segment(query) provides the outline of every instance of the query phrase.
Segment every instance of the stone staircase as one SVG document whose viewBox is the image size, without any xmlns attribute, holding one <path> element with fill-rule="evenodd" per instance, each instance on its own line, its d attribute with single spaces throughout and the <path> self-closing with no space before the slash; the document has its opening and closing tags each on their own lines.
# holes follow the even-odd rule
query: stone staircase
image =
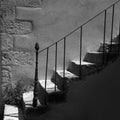
<svg viewBox="0 0 120 120">
<path fill-rule="evenodd" d="M 34 95 L 33 91 L 27 92 L 23 94 L 23 101 L 25 105 L 24 109 L 26 116 L 33 112 L 40 112 L 40 114 L 44 113 L 47 110 L 49 110 L 49 106 L 52 104 L 58 103 L 61 102 L 66 102 L 67 94 L 67 93 L 69 89 L 69 84 L 74 81 L 83 80 L 83 78 L 89 75 L 100 72 L 101 71 L 107 66 L 113 62 L 119 57 L 120 43 L 120 27 L 118 35 L 113 38 L 112 39 L 112 43 L 111 41 L 107 42 L 106 41 L 101 43 L 96 51 L 87 51 L 87 52 L 83 59 L 74 60 L 74 59 L 70 61 L 67 67 L 63 66 L 63 69 L 59 69 L 53 70 L 53 73 L 51 78 L 50 79 L 42 80 L 38 80 L 37 85 L 37 98 L 38 102 L 37 107 L 32 107 L 33 103 L 33 99 Z M 66 38 L 65 37 L 63 38 L 64 44 L 64 48 L 65 46 L 65 42 Z M 49 47 L 46 48 L 47 52 Z M 52 46 L 51 44 L 50 48 Z"/>
<path fill-rule="evenodd" d="M 49 105 L 54 104 L 61 102 L 66 102 L 67 94 L 68 89 L 69 91 L 69 86 L 70 82 L 75 81 L 81 80 L 85 77 L 94 73 L 99 72 L 105 67 L 115 60 L 116 60 L 119 55 L 120 47 L 120 31 L 119 29 L 119 34 L 114 38 L 112 40 L 112 45 L 110 42 L 100 43 L 100 46 L 99 46 L 97 51 L 88 51 L 84 57 L 83 60 L 71 60 L 65 70 L 61 69 L 54 70 L 51 78 L 46 80 L 46 82 L 45 84 L 45 80 L 38 80 L 37 83 L 37 107 L 33 107 L 33 105 L 34 91 L 31 91 L 23 93 L 23 98 L 21 110 L 19 107 L 17 107 L 9 105 L 5 105 L 4 114 L 4 120 L 12 119 L 15 120 L 25 120 L 28 116 L 28 115 L 33 113 L 35 112 L 39 112 L 40 115 L 48 110 L 49 110 Z M 13 22 L 8 22 L 8 23 L 10 27 L 2 31 L 7 31 L 7 33 L 12 34 L 18 34 L 16 35 L 18 38 L 18 35 L 22 36 L 23 38 L 26 37 L 27 34 L 31 33 L 32 29 L 32 22 L 27 20 L 21 20 L 17 19 L 12 23 Z M 17 25 L 20 26 L 20 25 L 25 27 L 21 28 L 20 27 L 19 34 L 17 30 Z M 25 26 L 26 24 L 25 22 L 28 22 L 27 27 Z M 21 9 L 21 7 L 18 7 L 18 9 Z M 37 4 L 34 5 L 37 6 Z M 14 22 L 14 26 L 13 24 Z M 13 30 L 14 28 L 14 32 Z"/>
<path fill-rule="evenodd" d="M 39 90 L 38 101 L 38 107 L 34 108 L 33 107 L 33 91 L 31 91 L 24 93 L 23 94 L 24 109 L 20 110 L 18 107 L 10 105 L 5 105 L 4 114 L 4 120 L 12 119 L 13 120 L 24 120 L 26 119 L 28 114 L 32 114 L 34 112 L 38 112 L 38 110 L 40 114 L 45 113 L 48 108 L 50 103 L 55 103 L 59 101 L 64 101 L 66 98 L 66 96 L 64 96 L 66 93 L 62 87 L 65 83 L 64 81 L 67 81 L 67 85 L 69 85 L 70 82 L 80 80 L 79 76 L 80 67 L 82 70 L 82 77 L 84 77 L 94 73 L 100 71 L 114 60 L 116 60 L 119 55 L 119 48 L 120 34 L 113 39 L 114 42 L 112 47 L 112 51 L 109 50 L 111 46 L 110 45 L 109 43 L 105 44 L 108 46 L 105 48 L 106 52 L 105 58 L 106 56 L 105 63 L 107 64 L 103 64 L 103 51 L 102 53 L 103 44 L 100 44 L 100 46 L 96 52 L 91 51 L 87 52 L 82 62 L 81 63 L 81 67 L 79 60 L 73 60 L 69 63 L 68 67 L 65 71 L 65 79 L 63 76 L 63 70 L 58 70 L 53 72 L 53 75 L 51 79 L 47 80 L 46 89 L 45 91 L 45 81 L 43 80 L 39 80 L 38 88 Z M 47 104 L 42 101 L 44 101 L 47 96 Z M 55 77 L 56 75 L 56 79 L 55 81 Z M 27 115 L 24 115 L 25 113 Z M 56 88 L 56 92 L 55 90 Z M 23 113 L 24 110 L 24 114 Z"/>
<path fill-rule="evenodd" d="M 81 67 L 79 60 L 73 60 L 69 63 L 68 67 L 65 71 L 65 79 L 63 76 L 63 70 L 57 70 L 56 72 L 54 71 L 52 76 L 50 80 L 47 80 L 47 84 L 46 91 L 45 90 L 45 81 L 43 80 L 39 80 L 40 85 L 38 89 L 41 91 L 41 87 L 43 91 L 38 93 L 41 95 L 38 98 L 38 106 L 41 108 L 36 110 L 41 111 L 44 111 L 43 108 L 48 108 L 49 105 L 52 101 L 52 103 L 56 103 L 59 101 L 63 102 L 66 98 L 65 94 L 67 94 L 67 92 L 65 89 L 69 86 L 69 83 L 73 81 L 76 81 L 81 80 L 79 74 L 80 76 L 80 69 L 82 69 L 82 78 L 89 75 L 93 74 L 97 72 L 100 72 L 105 67 L 115 60 L 116 60 L 119 55 L 119 48 L 120 34 L 114 38 L 113 41 L 114 41 L 111 48 L 110 43 L 106 43 L 107 48 L 106 46 L 105 51 L 106 51 L 105 55 L 104 64 L 103 63 L 103 56 L 104 54 L 102 50 L 103 46 L 103 44 L 100 44 L 98 51 L 88 51 L 85 56 L 81 63 Z M 37 109 L 32 107 L 33 93 L 33 91 L 28 92 L 23 94 L 23 99 L 25 103 L 25 105 L 26 111 L 30 111 L 27 109 Z M 47 100 L 47 105 L 41 104 L 45 99 L 46 96 Z M 67 83 L 67 87 L 65 86 L 63 86 Z M 55 88 L 56 86 L 56 90 L 55 92 Z M 43 97 L 42 101 L 41 99 Z M 40 100 L 42 102 L 40 103 Z M 30 106 L 27 105 L 29 104 Z M 112 51 L 111 49 L 112 47 Z M 55 78 L 56 76 L 56 80 Z M 66 87 L 64 88 L 62 87 Z M 40 112 L 42 113 L 44 112 Z"/>
</svg>

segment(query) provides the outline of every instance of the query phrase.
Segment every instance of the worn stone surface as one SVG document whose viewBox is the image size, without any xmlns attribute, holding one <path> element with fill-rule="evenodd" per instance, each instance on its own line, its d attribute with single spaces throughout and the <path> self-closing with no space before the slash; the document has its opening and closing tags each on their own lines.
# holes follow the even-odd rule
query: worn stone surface
<svg viewBox="0 0 120 120">
<path fill-rule="evenodd" d="M 10 66 L 2 66 L 2 82 L 4 83 L 9 81 L 12 80 L 12 67 Z"/>
<path fill-rule="evenodd" d="M 3 20 L 1 14 L 0 16 L 0 33 L 2 33 L 3 29 Z"/>
<path fill-rule="evenodd" d="M 1 14 L 3 18 L 4 16 L 4 19 L 15 19 L 15 6 L 13 5 L 5 4 L 1 4 L 0 9 L 0 16 Z"/>
<path fill-rule="evenodd" d="M 3 26 L 2 31 L 10 34 L 27 34 L 31 33 L 32 29 L 32 22 L 30 21 L 16 20 L 10 20 L 6 21 L 8 20 L 4 21 L 3 20 L 3 24 L 2 22 Z"/>
<path fill-rule="evenodd" d="M 12 69 L 12 67 L 10 66 L 2 66 L 2 70 L 6 70 L 11 71 Z"/>
<path fill-rule="evenodd" d="M 2 75 L 3 77 L 12 78 L 12 72 L 8 70 L 2 70 Z"/>
<path fill-rule="evenodd" d="M 28 52 L 16 51 L 10 51 L 8 52 L 3 52 L 2 55 L 2 64 L 5 65 L 9 64 L 12 65 L 32 65 L 34 60 L 34 58 L 32 54 Z"/>
<path fill-rule="evenodd" d="M 36 37 L 31 33 L 32 34 L 22 35 L 16 35 L 14 36 L 15 40 L 14 44 L 16 48 L 23 49 L 21 48 L 25 49 L 24 48 L 35 51 L 35 47 L 34 49 L 35 45 L 36 41 L 37 43 Z"/>
<path fill-rule="evenodd" d="M 29 7 L 40 7 L 41 3 L 42 0 L 15 0 L 15 2 L 16 6 L 20 6 Z"/>
<path fill-rule="evenodd" d="M 11 35 L 3 33 L 1 33 L 0 37 L 1 35 L 1 41 L 2 45 L 1 43 L 1 49 L 4 50 L 8 50 L 13 49 L 14 39 L 15 38 Z"/>
<path fill-rule="evenodd" d="M 15 4 L 15 0 L 1 0 L 0 2 L 1 4 L 14 5 Z"/>
<path fill-rule="evenodd" d="M 29 7 L 40 7 L 43 1 L 44 0 L 2 0 L 1 3 L 4 4 L 10 4 L 11 6 L 11 4 L 16 6 Z"/>
</svg>

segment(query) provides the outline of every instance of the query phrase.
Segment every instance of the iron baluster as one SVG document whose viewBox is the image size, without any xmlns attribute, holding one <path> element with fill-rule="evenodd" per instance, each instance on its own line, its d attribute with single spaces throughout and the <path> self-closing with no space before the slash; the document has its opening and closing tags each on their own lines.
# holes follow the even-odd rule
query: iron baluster
<svg viewBox="0 0 120 120">
<path fill-rule="evenodd" d="M 106 56 L 105 52 L 106 54 L 106 48 L 105 44 L 106 40 L 105 42 L 106 36 L 106 18 L 107 10 L 105 10 L 104 15 L 104 28 L 103 41 L 103 64 L 105 64 L 106 60 L 105 58 Z"/>
<path fill-rule="evenodd" d="M 46 61 L 46 65 L 45 78 L 45 91 L 47 88 L 47 79 L 48 67 L 48 60 L 49 48 L 47 48 L 47 52 Z"/>
<path fill-rule="evenodd" d="M 56 41 L 55 48 L 55 79 L 54 77 L 55 81 L 55 93 L 56 91 L 56 78 L 57 66 L 57 43 Z"/>
<path fill-rule="evenodd" d="M 118 44 L 118 56 L 120 53 L 120 23 L 119 21 L 119 25 L 118 38 L 118 42 L 117 40 Z"/>
<path fill-rule="evenodd" d="M 114 14 L 115 4 L 113 4 L 112 9 L 112 21 L 111 28 L 111 32 L 110 45 L 111 43 L 110 48 L 110 52 L 112 52 L 112 43 L 113 35 L 113 31 L 114 19 Z"/>
<path fill-rule="evenodd" d="M 81 80 L 82 77 L 82 64 L 81 66 L 82 60 L 82 38 L 83 26 L 81 26 L 80 31 L 80 71 L 79 76 Z"/>
<path fill-rule="evenodd" d="M 64 49 L 63 62 L 63 78 L 65 78 L 65 65 L 66 53 L 66 37 L 64 37 Z"/>
</svg>

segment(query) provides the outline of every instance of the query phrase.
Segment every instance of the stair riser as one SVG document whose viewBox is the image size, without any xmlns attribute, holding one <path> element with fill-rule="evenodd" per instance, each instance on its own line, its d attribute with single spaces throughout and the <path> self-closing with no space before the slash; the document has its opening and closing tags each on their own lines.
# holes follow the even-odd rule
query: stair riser
<svg viewBox="0 0 120 120">
<path fill-rule="evenodd" d="M 63 87 L 68 87 L 66 86 L 68 83 L 68 78 L 64 78 L 60 76 L 57 72 L 54 72 L 54 73 L 51 79 L 52 82 L 57 85 L 58 89 L 61 89 L 59 90 L 63 91 L 66 89 Z M 56 74 L 57 75 L 55 75 L 55 74 Z M 56 79 L 55 77 L 56 76 Z"/>
<path fill-rule="evenodd" d="M 120 35 L 119 35 L 112 40 L 112 41 L 118 43 L 120 43 Z"/>
<path fill-rule="evenodd" d="M 81 71 L 82 76 L 88 75 L 89 74 L 96 70 L 97 65 L 96 67 L 96 65 L 92 65 L 86 66 L 88 65 L 83 65 L 80 67 L 80 65 L 78 65 L 72 62 L 70 62 L 68 67 L 67 70 L 74 74 L 78 76 L 80 76 L 80 68 L 81 68 L 82 73 Z"/>
<path fill-rule="evenodd" d="M 38 97 L 37 97 L 41 105 L 46 105 L 46 101 L 48 93 L 47 92 L 39 83 L 39 81 L 36 88 L 37 88 L 37 92 L 38 96 L 37 94 Z"/>
<path fill-rule="evenodd" d="M 103 53 L 98 54 L 100 53 L 86 53 L 85 58 L 84 56 L 84 61 L 94 63 L 98 65 L 104 64 L 103 63 Z"/>
<path fill-rule="evenodd" d="M 110 45 L 105 45 L 105 46 L 104 51 L 103 48 L 104 46 L 102 45 L 99 47 L 98 52 L 104 52 L 102 51 L 109 52 L 109 51 L 114 52 L 118 52 L 119 51 L 119 47 L 120 47 L 118 44 L 113 44 L 112 46 Z"/>
</svg>

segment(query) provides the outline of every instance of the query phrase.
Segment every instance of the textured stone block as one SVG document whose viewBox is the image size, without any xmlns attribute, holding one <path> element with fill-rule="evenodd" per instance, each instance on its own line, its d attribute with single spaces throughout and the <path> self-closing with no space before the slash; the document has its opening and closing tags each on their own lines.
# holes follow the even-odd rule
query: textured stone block
<svg viewBox="0 0 120 120">
<path fill-rule="evenodd" d="M 1 45 L 1 49 L 4 50 L 8 50 L 13 49 L 14 39 L 14 37 L 8 34 L 2 33 L 4 34 L 0 34 L 2 43 Z"/>
<path fill-rule="evenodd" d="M 5 77 L 11 79 L 12 77 L 12 70 L 11 66 L 3 66 L 2 69 L 2 77 Z"/>
<path fill-rule="evenodd" d="M 4 21 L 3 24 L 3 30 L 1 31 L 11 34 L 28 34 L 32 32 L 32 22 L 31 21 L 17 20 L 7 20 L 9 21 Z"/>
<path fill-rule="evenodd" d="M 41 3 L 44 1 L 42 0 L 2 0 L 1 3 L 2 4 L 7 4 L 16 6 L 29 7 L 40 7 Z"/>
<path fill-rule="evenodd" d="M 12 64 L 13 62 L 13 58 L 9 52 L 3 52 L 2 55 L 2 64 L 5 65 Z"/>
<path fill-rule="evenodd" d="M 33 65 L 34 58 L 31 53 L 27 52 L 15 51 L 11 51 L 7 52 L 3 52 L 2 55 L 2 64 L 7 65 L 7 64 L 14 65 Z"/>
<path fill-rule="evenodd" d="M 15 4 L 15 0 L 1 0 L 1 2 L 0 0 L 1 4 L 14 5 Z"/>
<path fill-rule="evenodd" d="M 2 66 L 2 82 L 3 84 L 2 84 L 5 88 L 4 84 L 5 85 L 5 83 L 10 82 L 8 81 L 12 81 L 12 76 L 13 78 L 12 73 L 12 67 L 10 66 Z"/>
<path fill-rule="evenodd" d="M 1 14 L 4 18 L 5 19 L 15 19 L 15 6 L 8 4 L 1 4 L 0 9 L 0 16 Z"/>
<path fill-rule="evenodd" d="M 30 7 L 40 7 L 41 3 L 42 0 L 15 0 L 16 7 L 17 6 Z"/>
<path fill-rule="evenodd" d="M 2 87 L 7 87 L 5 85 L 6 82 L 11 81 L 11 79 L 7 77 L 2 77 Z M 4 88 L 2 88 L 2 89 L 3 89 Z"/>
<path fill-rule="evenodd" d="M 2 70 L 2 76 L 5 77 L 11 78 L 12 77 L 12 73 L 10 71 L 6 70 Z"/>
</svg>

